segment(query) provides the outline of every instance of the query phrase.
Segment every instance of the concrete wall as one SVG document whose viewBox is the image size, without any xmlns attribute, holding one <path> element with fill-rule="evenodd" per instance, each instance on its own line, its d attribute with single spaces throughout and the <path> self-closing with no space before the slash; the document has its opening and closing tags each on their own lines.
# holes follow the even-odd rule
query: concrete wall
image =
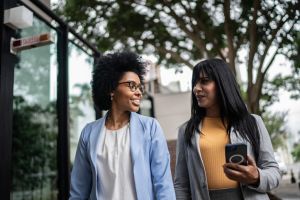
<svg viewBox="0 0 300 200">
<path fill-rule="evenodd" d="M 153 99 L 154 101 L 154 113 L 156 118 L 159 122 L 165 134 L 167 140 L 175 140 L 177 139 L 178 129 L 179 126 L 189 119 L 190 115 L 191 100 L 190 99 L 191 92 L 183 92 L 185 93 L 165 94 L 155 94 Z"/>
</svg>

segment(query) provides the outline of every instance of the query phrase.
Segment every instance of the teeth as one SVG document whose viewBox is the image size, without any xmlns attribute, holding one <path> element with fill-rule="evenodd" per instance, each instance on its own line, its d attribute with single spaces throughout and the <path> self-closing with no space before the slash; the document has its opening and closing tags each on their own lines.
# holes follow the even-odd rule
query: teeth
<svg viewBox="0 0 300 200">
<path fill-rule="evenodd" d="M 132 102 L 136 104 L 140 104 L 140 100 L 132 100 Z"/>
</svg>

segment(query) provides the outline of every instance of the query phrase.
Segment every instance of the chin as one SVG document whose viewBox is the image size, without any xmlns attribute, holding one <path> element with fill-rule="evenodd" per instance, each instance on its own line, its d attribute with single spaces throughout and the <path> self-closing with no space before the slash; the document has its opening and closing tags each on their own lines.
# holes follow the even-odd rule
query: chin
<svg viewBox="0 0 300 200">
<path fill-rule="evenodd" d="M 198 106 L 201 107 L 203 107 L 203 104 L 198 102 Z"/>
<path fill-rule="evenodd" d="M 133 107 L 129 110 L 132 112 L 139 112 L 137 111 L 141 108 L 137 107 Z"/>
</svg>

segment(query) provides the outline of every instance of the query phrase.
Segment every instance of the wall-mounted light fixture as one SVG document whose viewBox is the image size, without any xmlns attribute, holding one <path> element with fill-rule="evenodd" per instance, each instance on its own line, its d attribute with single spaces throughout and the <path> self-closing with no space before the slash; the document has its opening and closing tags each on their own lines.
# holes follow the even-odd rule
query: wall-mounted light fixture
<svg viewBox="0 0 300 200">
<path fill-rule="evenodd" d="M 5 10 L 4 17 L 4 24 L 14 29 L 21 29 L 29 27 L 31 27 L 33 23 L 33 14 L 29 9 L 24 6 L 19 6 L 17 7 L 16 7 Z"/>
</svg>

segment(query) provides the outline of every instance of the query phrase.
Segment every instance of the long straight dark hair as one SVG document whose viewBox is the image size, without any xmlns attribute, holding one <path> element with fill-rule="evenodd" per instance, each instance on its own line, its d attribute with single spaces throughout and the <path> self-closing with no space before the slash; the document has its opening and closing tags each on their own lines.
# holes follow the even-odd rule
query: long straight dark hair
<svg viewBox="0 0 300 200">
<path fill-rule="evenodd" d="M 224 126 L 226 120 L 226 130 L 228 134 L 230 134 L 232 127 L 234 132 L 240 134 L 240 136 L 248 141 L 252 145 L 254 150 L 255 160 L 257 160 L 259 155 L 259 151 L 260 139 L 257 124 L 255 119 L 249 112 L 245 104 L 242 99 L 239 89 L 238 85 L 234 76 L 226 62 L 220 59 L 208 59 L 197 63 L 193 69 L 192 82 L 192 89 L 196 85 L 200 78 L 200 74 L 205 74 L 209 79 L 214 81 L 216 85 L 218 101 L 220 109 L 220 116 Z M 187 123 L 185 131 L 185 140 L 189 146 L 191 143 L 191 139 L 196 131 L 200 132 L 199 127 L 200 123 L 206 115 L 206 109 L 198 106 L 197 100 L 192 90 L 191 117 Z"/>
</svg>

